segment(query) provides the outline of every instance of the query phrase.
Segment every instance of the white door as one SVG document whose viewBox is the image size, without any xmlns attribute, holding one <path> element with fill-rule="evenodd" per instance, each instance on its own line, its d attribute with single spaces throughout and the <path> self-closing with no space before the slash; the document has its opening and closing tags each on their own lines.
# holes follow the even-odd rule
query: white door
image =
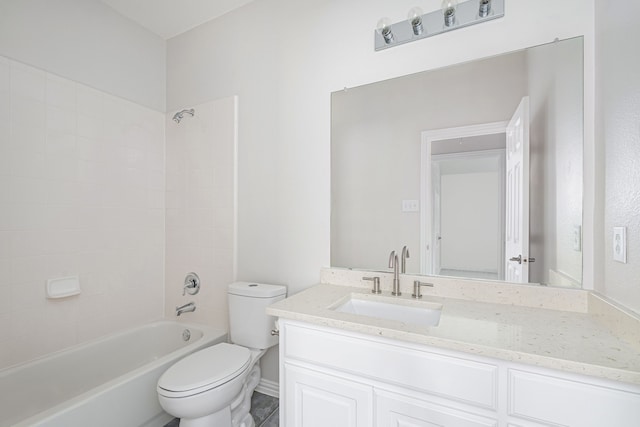
<svg viewBox="0 0 640 427">
<path fill-rule="evenodd" d="M 529 97 L 523 97 L 507 127 L 506 134 L 506 191 L 505 270 L 505 280 L 510 282 L 525 283 L 529 282 L 529 144 Z"/>
<path fill-rule="evenodd" d="M 287 427 L 368 427 L 372 426 L 373 400 L 373 390 L 371 386 L 347 380 L 285 363 L 284 367 L 285 387 L 286 392 L 284 406 L 285 419 L 283 425 Z"/>
</svg>

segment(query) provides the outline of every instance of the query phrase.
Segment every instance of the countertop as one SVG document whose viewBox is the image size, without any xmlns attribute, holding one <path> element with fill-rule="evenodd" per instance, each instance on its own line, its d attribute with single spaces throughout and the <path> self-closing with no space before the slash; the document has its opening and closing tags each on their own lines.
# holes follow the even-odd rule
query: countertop
<svg viewBox="0 0 640 427">
<path fill-rule="evenodd" d="M 640 344 L 635 333 L 625 336 L 616 333 L 612 326 L 617 324 L 615 312 L 598 298 L 589 299 L 597 310 L 575 310 L 553 309 L 430 295 L 425 290 L 421 301 L 443 305 L 439 326 L 420 327 L 396 321 L 363 316 L 335 311 L 331 309 L 354 293 L 364 296 L 372 294 L 368 288 L 329 284 L 318 284 L 269 307 L 267 313 L 274 316 L 404 341 L 521 363 L 636 384 L 640 384 Z M 399 297 L 392 297 L 386 291 L 384 295 L 395 300 L 417 301 L 411 298 L 411 292 L 405 292 Z M 640 324 L 627 318 L 621 326 L 628 329 L 630 325 L 637 330 Z"/>
</svg>

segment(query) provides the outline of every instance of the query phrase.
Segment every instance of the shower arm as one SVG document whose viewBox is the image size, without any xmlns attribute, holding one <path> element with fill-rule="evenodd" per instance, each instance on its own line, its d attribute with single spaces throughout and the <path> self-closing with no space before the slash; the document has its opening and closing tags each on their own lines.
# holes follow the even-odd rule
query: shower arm
<svg viewBox="0 0 640 427">
<path fill-rule="evenodd" d="M 183 119 L 185 114 L 189 114 L 192 118 L 195 114 L 195 110 L 193 108 L 191 109 L 185 109 L 174 114 L 173 119 L 176 123 L 181 123 L 179 122 Z"/>
</svg>

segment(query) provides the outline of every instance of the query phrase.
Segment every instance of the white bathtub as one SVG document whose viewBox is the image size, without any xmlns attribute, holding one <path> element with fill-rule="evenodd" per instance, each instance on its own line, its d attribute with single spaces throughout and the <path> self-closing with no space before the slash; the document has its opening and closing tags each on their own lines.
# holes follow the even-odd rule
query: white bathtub
<svg viewBox="0 0 640 427">
<path fill-rule="evenodd" d="M 226 332 L 201 325 L 185 324 L 169 321 L 160 321 L 80 345 L 19 366 L 0 371 L 0 427 L 16 426 L 63 427 L 129 427 L 161 425 L 171 419 L 159 406 L 156 391 L 156 384 L 162 373 L 180 358 L 197 350 L 227 340 Z M 184 329 L 190 330 L 191 337 L 188 342 L 183 340 Z"/>
</svg>

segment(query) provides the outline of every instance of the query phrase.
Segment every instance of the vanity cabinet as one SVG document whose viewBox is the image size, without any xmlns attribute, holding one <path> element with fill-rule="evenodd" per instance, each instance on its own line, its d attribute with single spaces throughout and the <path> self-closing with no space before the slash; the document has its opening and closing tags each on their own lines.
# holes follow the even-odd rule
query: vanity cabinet
<svg viewBox="0 0 640 427">
<path fill-rule="evenodd" d="M 284 407 L 286 412 L 285 418 L 287 421 L 285 425 L 294 426 L 317 427 L 335 426 L 356 427 L 368 427 L 372 425 L 373 397 L 373 388 L 369 385 L 348 380 L 335 376 L 326 374 L 312 369 L 304 368 L 294 365 L 285 364 L 284 368 L 286 381 L 285 388 L 292 395 Z"/>
<path fill-rule="evenodd" d="M 640 386 L 599 379 L 420 345 L 289 320 L 280 319 L 281 399 L 281 427 L 395 426 L 498 427 L 541 427 L 548 426 L 597 427 L 630 427 L 640 425 Z"/>
</svg>

